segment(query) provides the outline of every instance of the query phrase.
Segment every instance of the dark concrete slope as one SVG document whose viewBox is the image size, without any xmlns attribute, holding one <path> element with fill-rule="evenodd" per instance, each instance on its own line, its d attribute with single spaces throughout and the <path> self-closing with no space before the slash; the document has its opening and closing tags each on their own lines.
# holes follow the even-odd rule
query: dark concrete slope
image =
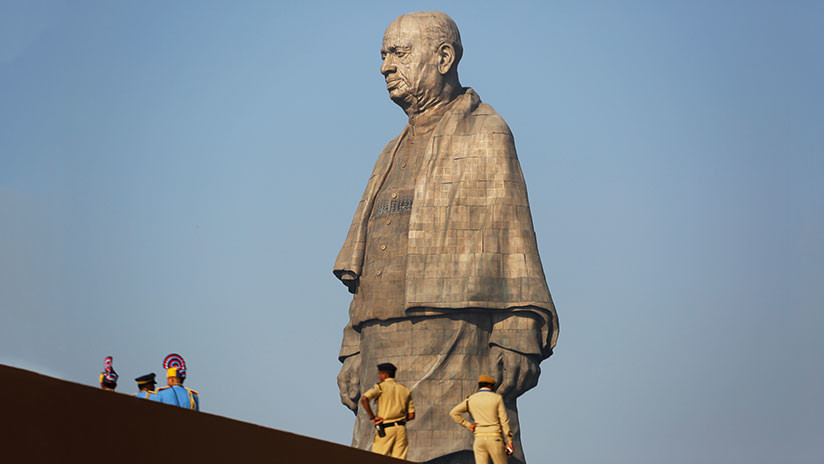
<svg viewBox="0 0 824 464">
<path fill-rule="evenodd" d="M 0 364 L 0 462 L 31 462 L 146 463 L 169 461 L 208 463 L 333 463 L 386 464 L 406 462 L 377 455 L 353 448 L 208 414 L 133 398 L 129 395 L 110 392 L 37 374 Z"/>
</svg>

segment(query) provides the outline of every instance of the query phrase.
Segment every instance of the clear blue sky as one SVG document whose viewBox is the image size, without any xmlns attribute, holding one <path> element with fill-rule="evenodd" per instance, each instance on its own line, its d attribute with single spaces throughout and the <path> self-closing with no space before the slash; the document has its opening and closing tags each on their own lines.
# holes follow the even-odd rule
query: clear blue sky
<svg viewBox="0 0 824 464">
<path fill-rule="evenodd" d="M 531 463 L 820 463 L 824 457 L 823 363 L 824 291 L 824 58 L 824 6 L 819 2 L 446 2 L 38 2 L 0 1 L 0 362 L 95 386 L 105 355 L 113 355 L 124 392 L 133 393 L 132 378 L 159 368 L 164 355 L 177 351 L 189 362 L 189 384 L 200 391 L 205 411 L 341 443 L 349 443 L 353 416 L 337 400 L 337 353 L 350 297 L 330 271 L 378 151 L 404 127 L 404 114 L 388 99 L 379 69 L 379 47 L 385 26 L 400 13 L 426 9 L 444 10 L 458 22 L 466 49 L 459 75 L 510 123 L 525 173 L 541 253 L 562 326 L 556 354 L 544 363 L 540 385 L 520 399 L 526 456 Z"/>
</svg>

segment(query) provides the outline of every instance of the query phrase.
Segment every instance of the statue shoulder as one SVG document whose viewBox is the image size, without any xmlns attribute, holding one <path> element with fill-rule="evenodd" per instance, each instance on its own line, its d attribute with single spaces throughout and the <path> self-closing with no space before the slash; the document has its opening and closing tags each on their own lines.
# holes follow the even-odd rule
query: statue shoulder
<svg viewBox="0 0 824 464">
<path fill-rule="evenodd" d="M 506 134 L 511 136 L 511 131 L 505 120 L 495 111 L 491 105 L 484 103 L 480 103 L 476 109 L 470 114 L 476 121 L 480 123 L 477 127 L 481 133 L 497 133 Z"/>
<path fill-rule="evenodd" d="M 400 134 L 396 136 L 389 141 L 384 147 L 381 151 L 381 155 L 390 153 L 394 148 L 397 143 L 399 138 L 400 138 Z"/>
</svg>

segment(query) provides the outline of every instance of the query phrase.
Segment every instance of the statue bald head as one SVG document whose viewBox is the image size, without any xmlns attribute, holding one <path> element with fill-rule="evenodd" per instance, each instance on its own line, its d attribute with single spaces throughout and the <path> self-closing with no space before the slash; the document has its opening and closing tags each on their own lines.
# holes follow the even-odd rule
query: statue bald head
<svg viewBox="0 0 824 464">
<path fill-rule="evenodd" d="M 407 13 L 394 20 L 386 30 L 381 51 L 382 61 L 381 72 L 385 77 L 390 98 L 407 112 L 411 117 L 446 104 L 456 96 L 461 87 L 458 79 L 457 66 L 463 51 L 459 32 L 456 24 L 448 15 L 435 11 Z"/>
<path fill-rule="evenodd" d="M 454 68 L 456 69 L 463 52 L 460 34 L 457 26 L 453 19 L 444 13 L 437 11 L 422 11 L 408 13 L 399 17 L 395 21 L 405 18 L 413 19 L 417 21 L 422 31 L 423 38 L 434 52 L 442 44 L 449 44 L 454 48 L 455 52 Z"/>
</svg>

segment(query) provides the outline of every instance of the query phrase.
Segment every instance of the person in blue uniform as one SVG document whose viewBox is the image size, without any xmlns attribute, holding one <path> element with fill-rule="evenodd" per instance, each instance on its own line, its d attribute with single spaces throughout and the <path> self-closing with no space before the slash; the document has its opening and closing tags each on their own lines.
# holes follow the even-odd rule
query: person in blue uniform
<svg viewBox="0 0 824 464">
<path fill-rule="evenodd" d="M 164 368 L 167 369 L 167 386 L 160 388 L 157 392 L 160 402 L 199 411 L 199 395 L 197 391 L 183 386 L 186 376 L 186 370 L 185 363 L 180 355 L 174 354 L 169 354 L 164 361 Z"/>
<path fill-rule="evenodd" d="M 133 395 L 134 397 L 148 399 L 154 401 L 159 401 L 158 393 L 155 391 L 156 385 L 156 373 L 151 373 L 139 377 L 135 379 L 138 386 L 139 392 Z"/>
</svg>

